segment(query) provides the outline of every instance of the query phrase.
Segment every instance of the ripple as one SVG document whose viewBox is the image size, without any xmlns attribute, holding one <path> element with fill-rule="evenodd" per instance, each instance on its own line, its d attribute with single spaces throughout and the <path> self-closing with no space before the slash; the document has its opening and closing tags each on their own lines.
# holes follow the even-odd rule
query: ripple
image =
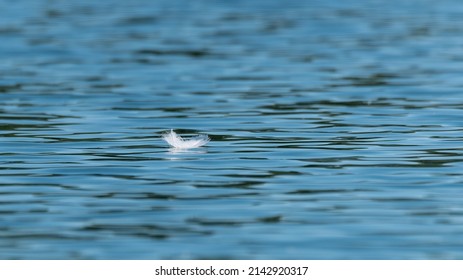
<svg viewBox="0 0 463 280">
<path fill-rule="evenodd" d="M 117 1 L 66 3 L 40 0 L 0 6 L 5 15 L 0 20 L 0 76 L 0 142 L 0 258 L 7 259 L 375 259 L 461 259 L 462 233 L 461 187 L 463 159 L 461 109 L 461 48 L 459 7 L 449 0 L 436 5 L 423 5 L 422 1 L 375 3 L 371 1 L 311 1 L 219 3 L 207 0 L 197 4 L 163 0 L 139 5 Z M 170 150 L 161 138 L 162 132 L 174 128 L 186 136 L 206 132 L 212 140 L 207 147 L 189 151 Z"/>
</svg>

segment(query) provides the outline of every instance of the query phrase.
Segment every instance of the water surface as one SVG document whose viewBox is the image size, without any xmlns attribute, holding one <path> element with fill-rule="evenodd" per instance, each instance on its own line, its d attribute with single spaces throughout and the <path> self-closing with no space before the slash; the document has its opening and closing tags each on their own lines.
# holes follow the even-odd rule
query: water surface
<svg viewBox="0 0 463 280">
<path fill-rule="evenodd" d="M 452 0 L 371 1 L 177 1 L 94 1 L 0 0 L 0 259 L 459 259 L 463 258 L 463 172 L 463 102 L 463 54 L 463 4 Z M 213 139 L 206 147 L 185 151 L 171 151 L 159 136 L 172 127 L 184 136 L 205 133 Z"/>
</svg>

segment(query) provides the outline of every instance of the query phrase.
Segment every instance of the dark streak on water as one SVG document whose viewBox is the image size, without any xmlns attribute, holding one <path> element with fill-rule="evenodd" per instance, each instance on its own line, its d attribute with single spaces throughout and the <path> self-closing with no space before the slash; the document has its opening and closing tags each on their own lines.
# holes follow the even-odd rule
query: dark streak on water
<svg viewBox="0 0 463 280">
<path fill-rule="evenodd" d="M 94 1 L 0 0 L 0 259 L 147 259 L 169 258 L 322 259 L 463 259 L 463 117 L 463 26 L 463 4 L 457 0 L 365 1 Z M 160 134 L 171 127 L 186 135 L 206 133 L 213 139 L 207 147 L 183 152 L 170 151 L 160 139 Z"/>
</svg>

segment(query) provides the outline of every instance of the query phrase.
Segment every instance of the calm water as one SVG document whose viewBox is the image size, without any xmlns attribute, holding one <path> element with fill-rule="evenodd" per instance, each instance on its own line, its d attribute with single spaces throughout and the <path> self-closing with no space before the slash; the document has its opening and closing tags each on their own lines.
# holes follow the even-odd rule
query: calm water
<svg viewBox="0 0 463 280">
<path fill-rule="evenodd" d="M 463 2 L 455 0 L 331 1 L 186 1 L 174 0 L 102 1 L 0 0 L 0 259 L 240 259 L 463 259 Z M 185 136 L 206 132 L 212 140 L 206 147 L 180 152 L 171 151 L 159 136 L 172 127 Z"/>
</svg>

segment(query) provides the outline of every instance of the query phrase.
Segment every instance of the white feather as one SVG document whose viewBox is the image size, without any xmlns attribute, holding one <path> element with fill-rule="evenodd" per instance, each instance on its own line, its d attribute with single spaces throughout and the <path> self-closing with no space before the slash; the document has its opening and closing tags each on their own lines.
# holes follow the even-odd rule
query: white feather
<svg viewBox="0 0 463 280">
<path fill-rule="evenodd" d="M 206 135 L 199 135 L 188 139 L 184 139 L 176 133 L 175 132 L 172 128 L 170 132 L 163 135 L 163 139 L 171 146 L 178 149 L 185 149 L 196 148 L 202 146 L 206 144 L 210 141 L 210 138 Z"/>
</svg>

